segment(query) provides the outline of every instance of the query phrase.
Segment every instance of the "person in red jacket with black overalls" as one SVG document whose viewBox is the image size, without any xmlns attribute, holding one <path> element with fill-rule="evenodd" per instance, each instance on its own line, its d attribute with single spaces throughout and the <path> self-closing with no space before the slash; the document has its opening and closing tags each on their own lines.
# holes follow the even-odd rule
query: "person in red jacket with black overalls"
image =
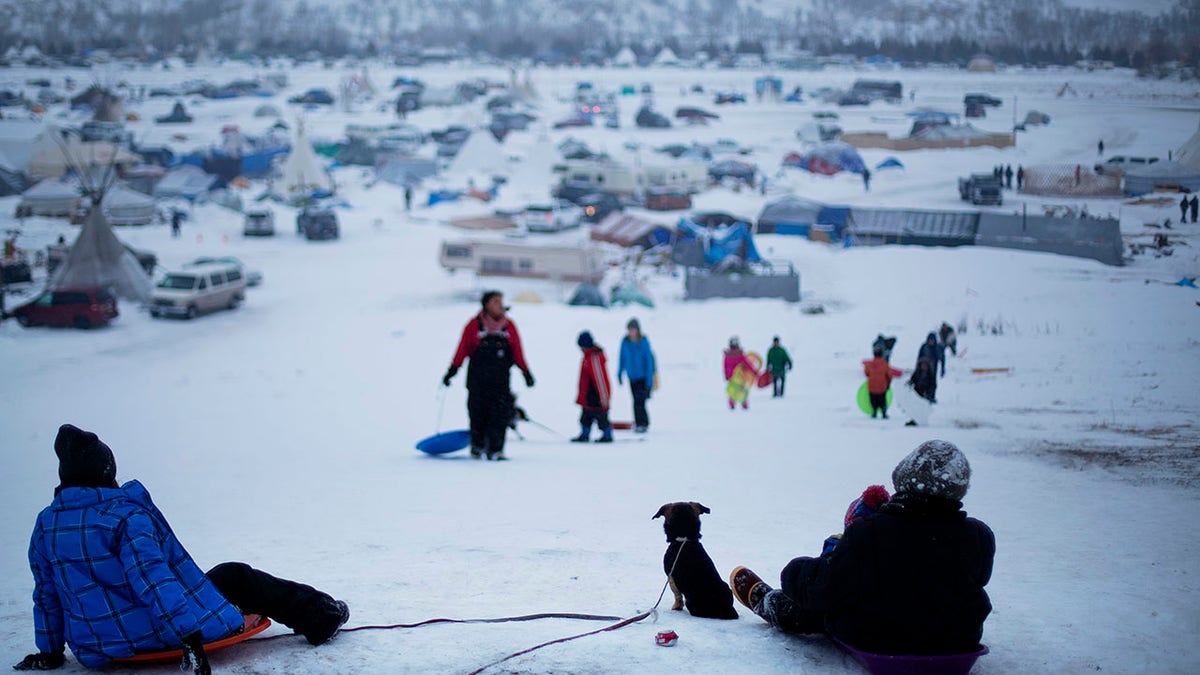
<svg viewBox="0 0 1200 675">
<path fill-rule="evenodd" d="M 892 368 L 883 355 L 883 348 L 876 346 L 873 350 L 873 359 L 869 361 L 863 361 L 864 373 L 868 379 L 868 389 L 872 411 L 872 418 L 876 417 L 881 411 L 883 419 L 888 419 L 887 410 L 887 393 L 893 378 L 903 375 L 901 370 Z"/>
<path fill-rule="evenodd" d="M 485 455 L 490 460 L 504 460 L 505 433 L 513 415 L 514 397 L 511 391 L 509 376 L 510 368 L 515 364 L 521 371 L 528 387 L 534 387 L 534 378 L 526 364 L 516 326 L 507 316 L 502 294 L 498 291 L 486 291 L 481 298 L 482 310 L 466 324 L 450 367 L 443 378 L 443 383 L 447 388 L 465 359 L 470 359 L 467 372 L 468 410 L 470 425 L 472 458 L 480 458 Z"/>
<path fill-rule="evenodd" d="M 590 332 L 584 331 L 578 336 L 577 343 L 583 352 L 576 403 L 582 407 L 580 420 L 581 433 L 571 441 L 584 443 L 589 441 L 592 424 L 596 423 L 603 435 L 595 442 L 602 443 L 609 443 L 613 442 L 612 427 L 608 415 L 612 390 L 608 374 L 605 354 L 595 342 Z"/>
</svg>

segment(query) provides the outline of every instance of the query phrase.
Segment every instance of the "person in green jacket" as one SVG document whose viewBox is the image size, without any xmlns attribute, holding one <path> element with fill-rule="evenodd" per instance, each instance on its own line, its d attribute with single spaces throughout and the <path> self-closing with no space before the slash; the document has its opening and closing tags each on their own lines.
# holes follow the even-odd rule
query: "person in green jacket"
<svg viewBox="0 0 1200 675">
<path fill-rule="evenodd" d="M 775 335 L 766 357 L 767 367 L 772 376 L 773 388 L 773 397 L 782 397 L 784 393 L 784 387 L 787 371 L 792 368 L 792 362 L 786 350 L 781 346 L 779 337 Z"/>
</svg>

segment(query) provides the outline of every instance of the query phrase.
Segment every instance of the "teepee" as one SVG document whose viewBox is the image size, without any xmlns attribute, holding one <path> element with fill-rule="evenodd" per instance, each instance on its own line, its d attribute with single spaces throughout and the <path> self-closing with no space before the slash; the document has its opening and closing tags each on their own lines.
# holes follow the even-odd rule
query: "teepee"
<svg viewBox="0 0 1200 675">
<path fill-rule="evenodd" d="M 1200 127 L 1191 137 L 1191 138 L 1174 153 L 1174 160 L 1184 164 L 1196 168 L 1200 168 Z"/>
<path fill-rule="evenodd" d="M 101 205 L 112 184 L 111 164 L 110 170 L 98 178 L 85 172 L 79 173 L 84 190 L 84 199 L 90 203 L 90 210 L 79 234 L 64 262 L 55 272 L 48 285 L 50 290 L 84 286 L 95 286 L 109 288 L 120 297 L 143 302 L 150 294 L 151 280 L 134 255 L 119 241 L 105 215 Z"/>
<path fill-rule="evenodd" d="M 334 187 L 331 178 L 321 165 L 313 148 L 307 139 L 302 122 L 297 127 L 297 135 L 291 151 L 281 167 L 282 181 L 285 195 L 289 200 L 307 197 L 315 193 L 333 193 Z"/>
</svg>

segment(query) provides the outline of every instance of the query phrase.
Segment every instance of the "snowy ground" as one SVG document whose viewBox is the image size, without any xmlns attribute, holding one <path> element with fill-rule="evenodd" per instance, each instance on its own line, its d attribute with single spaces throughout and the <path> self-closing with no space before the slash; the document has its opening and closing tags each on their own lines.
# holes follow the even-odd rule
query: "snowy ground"
<svg viewBox="0 0 1200 675">
<path fill-rule="evenodd" d="M 492 205 L 459 204 L 404 213 L 397 188 L 367 185 L 361 169 L 340 169 L 343 239 L 309 244 L 292 235 L 292 211 L 277 207 L 280 237 L 243 240 L 238 215 L 214 206 L 197 207 L 178 241 L 161 225 L 117 232 L 172 267 L 200 254 L 236 254 L 266 277 L 241 309 L 186 321 L 154 320 L 129 302 L 111 328 L 88 332 L 0 326 L 0 416 L 7 487 L 0 498 L 0 656 L 13 663 L 33 648 L 26 547 L 31 524 L 56 482 L 52 437 L 63 421 L 96 431 L 117 453 L 119 479 L 142 479 L 202 567 L 233 558 L 316 585 L 351 603 L 353 625 L 561 612 L 630 616 L 653 606 L 664 581 L 662 524 L 650 518 L 664 501 L 695 500 L 708 505 L 703 542 L 722 573 L 745 563 L 771 580 L 792 556 L 816 554 L 824 537 L 839 528 L 846 504 L 871 482 L 889 484 L 892 466 L 922 440 L 942 437 L 960 445 L 975 469 L 965 508 L 996 530 L 997 554 L 984 640 L 991 649 L 975 673 L 1197 673 L 1200 599 L 1193 562 L 1200 553 L 1200 446 L 1195 385 L 1200 373 L 1200 293 L 1164 283 L 1197 274 L 1200 227 L 1176 226 L 1184 242 L 1170 258 L 1139 257 L 1123 269 L 1072 258 L 986 249 L 834 248 L 786 237 L 759 237 L 767 257 L 792 261 L 803 274 L 804 306 L 823 305 L 821 316 L 776 301 L 683 302 L 680 278 L 650 277 L 655 310 L 566 308 L 570 287 L 544 282 L 496 282 L 442 272 L 435 260 L 439 241 L 463 235 L 439 223 L 451 215 L 487 212 Z M 801 194 L 829 202 L 959 208 L 954 177 L 996 164 L 1091 163 L 1100 137 L 1110 153 L 1164 156 L 1191 136 L 1200 117 L 1198 93 L 1117 73 L 1036 72 L 973 76 L 956 72 L 892 72 L 917 93 L 915 102 L 843 113 L 843 128 L 900 131 L 899 114 L 915 105 L 957 106 L 964 91 L 989 91 L 1007 102 L 980 125 L 998 131 L 1011 126 L 1012 104 L 1049 113 L 1053 124 L 1021 135 L 1016 148 L 900 153 L 905 172 L 878 172 L 868 194 L 855 176 L 780 178 Z M 447 393 L 438 384 L 480 289 L 496 285 L 510 295 L 533 290 L 547 302 L 512 306 L 538 386 L 514 385 L 531 416 L 564 435 L 575 431 L 576 333 L 588 328 L 614 356 L 627 318 L 638 316 L 658 355 L 662 385 L 649 404 L 653 427 L 645 441 L 581 447 L 529 425 L 510 440 L 508 464 L 429 458 L 412 449 L 417 438 L 467 424 L 461 374 Z M 858 673 L 862 670 L 824 640 L 780 635 L 743 609 L 739 622 L 704 620 L 662 609 L 657 620 L 537 651 L 488 672 Z M 212 657 L 217 671 L 254 673 L 467 672 L 523 648 L 604 625 L 551 620 L 351 633 L 315 650 L 297 639 L 239 646 Z M 966 323 L 929 428 L 907 428 L 899 411 L 887 423 L 862 416 L 852 398 L 876 333 L 897 334 L 896 365 L 909 368 L 922 337 L 943 320 Z M 708 129 L 573 131 L 596 146 L 733 138 L 756 148 L 755 160 L 772 171 L 816 106 L 750 103 Z M 752 73 L 723 71 L 534 71 L 547 119 L 562 115 L 574 81 L 589 78 L 601 88 L 652 81 L 665 113 L 684 103 L 714 108 L 709 97 L 679 95 L 685 85 L 752 90 Z M 755 392 L 749 412 L 726 410 L 719 355 L 729 335 L 762 353 L 777 333 L 797 364 L 783 401 Z M 501 191 L 502 208 L 548 196 L 542 150 L 569 133 L 534 131 L 509 138 L 513 180 Z M 231 122 L 255 132 L 274 121 L 249 118 L 256 101 L 205 102 L 187 133 L 197 143 Z M 1130 207 L 1117 200 L 1089 200 L 1088 211 L 1118 215 L 1130 241 L 1149 237 L 1143 223 L 1178 217 L 1177 207 Z M 697 198 L 697 207 L 756 216 L 766 196 L 715 189 Z M 387 113 L 324 111 L 305 115 L 312 135 L 336 137 L 348 121 L 387 121 Z M 73 230 L 62 222 L 32 219 L 21 225 L 20 246 L 35 248 Z M 420 112 L 412 121 L 425 128 L 483 120 L 479 107 Z M 848 85 L 857 73 L 834 71 L 785 77 L 785 86 Z M 292 89 L 336 85 L 342 71 L 313 68 L 292 72 Z M 194 71 L 108 73 L 135 83 L 177 82 Z M 450 83 L 463 75 L 448 68 L 415 73 L 428 81 Z M 655 647 L 653 634 L 669 627 L 681 636 L 673 649 Z M 172 133 L 145 123 L 138 130 L 149 141 L 169 140 Z M 168 111 L 170 100 L 139 106 L 143 120 Z M 631 417 L 627 388 L 618 392 L 614 418 Z M 0 227 L 13 227 L 11 198 L 0 201 Z M 243 73 L 212 68 L 201 73 L 217 80 Z M 987 366 L 1012 369 L 1002 376 L 970 373 Z M 371 75 L 384 87 L 398 71 L 382 70 Z M 1054 97 L 1067 80 L 1079 96 Z M 1 71 L 0 79 L 24 79 L 25 71 Z M 871 165 L 888 153 L 866 151 Z"/>
</svg>

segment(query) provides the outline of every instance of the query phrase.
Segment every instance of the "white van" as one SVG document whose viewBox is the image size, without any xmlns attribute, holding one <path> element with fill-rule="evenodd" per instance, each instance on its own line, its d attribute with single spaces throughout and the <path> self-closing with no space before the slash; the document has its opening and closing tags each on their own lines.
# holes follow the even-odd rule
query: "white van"
<svg viewBox="0 0 1200 675">
<path fill-rule="evenodd" d="M 149 311 L 152 316 L 180 316 L 192 319 L 198 314 L 224 308 L 235 309 L 244 299 L 246 280 L 239 266 L 226 263 L 210 263 L 188 266 L 185 270 L 168 272 L 152 291 L 149 302 Z"/>
</svg>

